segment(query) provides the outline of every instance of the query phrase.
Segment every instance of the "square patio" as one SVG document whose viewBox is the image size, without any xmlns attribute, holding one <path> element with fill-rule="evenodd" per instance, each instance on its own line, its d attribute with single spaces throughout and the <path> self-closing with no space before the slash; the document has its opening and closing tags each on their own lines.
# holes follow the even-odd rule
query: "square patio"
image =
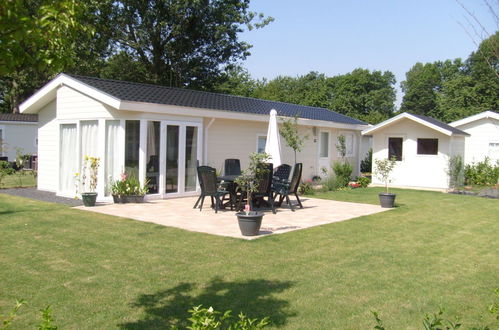
<svg viewBox="0 0 499 330">
<path fill-rule="evenodd" d="M 335 201 L 305 197 L 301 199 L 304 209 L 296 208 L 294 213 L 287 207 L 279 207 L 275 215 L 269 210 L 265 210 L 259 236 L 247 237 L 241 235 L 234 211 L 222 210 L 217 213 L 211 208 L 209 198 L 206 199 L 201 212 L 193 207 L 197 197 L 180 198 L 149 201 L 141 204 L 99 204 L 94 207 L 77 206 L 77 209 L 111 215 L 183 229 L 191 231 L 251 240 L 273 234 L 278 234 L 330 223 L 343 221 L 366 215 L 374 214 L 388 210 L 377 205 Z"/>
</svg>

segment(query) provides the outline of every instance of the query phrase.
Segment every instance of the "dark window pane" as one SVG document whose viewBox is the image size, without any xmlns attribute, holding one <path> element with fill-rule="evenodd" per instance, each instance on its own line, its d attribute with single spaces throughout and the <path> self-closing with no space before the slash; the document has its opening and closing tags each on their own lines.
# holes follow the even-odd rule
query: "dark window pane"
<svg viewBox="0 0 499 330">
<path fill-rule="evenodd" d="M 417 139 L 417 154 L 426 155 L 437 155 L 438 153 L 438 139 Z"/>
<path fill-rule="evenodd" d="M 147 149 L 146 162 L 147 160 L 146 169 L 146 175 L 148 182 L 148 194 L 155 194 L 159 192 L 158 186 L 159 184 L 159 168 L 160 134 L 160 122 L 156 121 L 149 121 L 147 124 Z"/>
<path fill-rule="evenodd" d="M 388 141 L 388 159 L 392 159 L 394 156 L 397 161 L 402 161 L 402 152 L 403 138 L 389 138 Z"/>
<path fill-rule="evenodd" d="M 136 120 L 127 120 L 125 123 L 125 169 L 128 174 L 133 175 L 138 175 L 139 161 L 140 132 L 140 121 Z"/>
<path fill-rule="evenodd" d="M 179 144 L 179 126 L 173 125 L 167 125 L 166 160 L 166 180 L 165 193 L 173 193 L 178 192 L 178 166 Z"/>
</svg>

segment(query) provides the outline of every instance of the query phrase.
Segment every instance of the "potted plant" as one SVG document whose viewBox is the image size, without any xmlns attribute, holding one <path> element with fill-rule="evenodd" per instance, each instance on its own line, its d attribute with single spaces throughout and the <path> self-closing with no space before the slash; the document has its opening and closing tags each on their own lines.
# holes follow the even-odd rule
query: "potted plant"
<svg viewBox="0 0 499 330">
<path fill-rule="evenodd" d="M 95 206 L 97 196 L 97 192 L 95 192 L 97 185 L 98 174 L 98 170 L 100 163 L 100 159 L 96 157 L 85 156 L 83 165 L 82 170 L 81 185 L 82 191 L 81 195 L 84 206 Z"/>
<path fill-rule="evenodd" d="M 111 194 L 112 194 L 114 203 L 141 203 L 144 201 L 144 197 L 148 190 L 148 184 L 147 180 L 142 187 L 140 182 L 136 176 L 123 173 L 122 172 L 120 180 L 112 182 L 111 187 Z"/>
<path fill-rule="evenodd" d="M 388 183 L 391 182 L 390 175 L 394 168 L 396 164 L 396 160 L 393 156 L 391 159 L 385 159 L 381 160 L 377 159 L 375 161 L 375 174 L 379 179 L 385 183 L 385 193 L 380 193 L 379 198 L 381 206 L 385 208 L 393 208 L 396 195 L 397 194 L 389 193 L 388 187 Z"/>
<path fill-rule="evenodd" d="M 266 174 L 266 170 L 262 165 L 271 157 L 265 153 L 252 153 L 250 156 L 250 163 L 248 168 L 241 173 L 243 174 L 234 181 L 246 195 L 247 199 L 247 202 L 243 211 L 236 213 L 238 220 L 239 227 L 243 236 L 253 236 L 258 235 L 261 225 L 262 219 L 264 214 L 262 212 L 252 211 L 250 202 L 253 193 L 258 191 L 259 180 L 257 179 Z"/>
</svg>

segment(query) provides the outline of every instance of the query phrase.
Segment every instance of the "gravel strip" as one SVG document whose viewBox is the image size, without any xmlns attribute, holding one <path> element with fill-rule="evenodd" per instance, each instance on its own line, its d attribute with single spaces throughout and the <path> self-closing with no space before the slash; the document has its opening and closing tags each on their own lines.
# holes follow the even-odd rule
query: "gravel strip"
<svg viewBox="0 0 499 330">
<path fill-rule="evenodd" d="M 81 200 L 63 197 L 56 196 L 55 193 L 37 190 L 36 188 L 10 188 L 8 189 L 0 189 L 0 193 L 5 194 L 23 197 L 29 198 L 46 202 L 50 202 L 72 206 L 79 206 L 83 205 Z"/>
</svg>

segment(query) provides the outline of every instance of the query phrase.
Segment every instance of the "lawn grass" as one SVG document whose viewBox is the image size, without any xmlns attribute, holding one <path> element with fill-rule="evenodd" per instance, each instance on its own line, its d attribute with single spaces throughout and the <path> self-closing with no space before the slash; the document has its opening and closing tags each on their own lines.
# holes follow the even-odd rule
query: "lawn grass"
<svg viewBox="0 0 499 330">
<path fill-rule="evenodd" d="M 110 328 L 141 329 L 165 329 L 174 324 L 185 326 L 186 310 L 200 304 L 222 310 L 243 311 L 251 317 L 270 316 L 274 326 L 289 329 L 368 329 L 374 326 L 371 310 L 379 311 L 387 329 L 421 329 L 423 314 L 445 307 L 448 317 L 460 316 L 464 325 L 491 324 L 494 318 L 486 310 L 495 299 L 494 289 L 499 287 L 497 242 L 499 201 L 471 196 L 454 195 L 432 192 L 393 189 L 397 194 L 397 209 L 341 222 L 248 241 L 197 233 L 72 209 L 61 205 L 40 202 L 0 194 L 0 280 L 0 307 L 3 315 L 16 299 L 24 298 L 29 302 L 15 322 L 15 328 L 33 328 L 39 320 L 38 310 L 50 304 L 57 324 L 62 328 L 106 329 Z M 377 204 L 377 187 L 319 194 L 315 197 Z"/>
<path fill-rule="evenodd" d="M 16 173 L 9 175 L 4 176 L 2 181 L 0 185 L 0 188 L 11 188 L 28 187 L 32 187 L 36 186 L 36 177 L 31 172 L 27 172 L 19 173 L 21 172 L 16 172 Z"/>
</svg>

